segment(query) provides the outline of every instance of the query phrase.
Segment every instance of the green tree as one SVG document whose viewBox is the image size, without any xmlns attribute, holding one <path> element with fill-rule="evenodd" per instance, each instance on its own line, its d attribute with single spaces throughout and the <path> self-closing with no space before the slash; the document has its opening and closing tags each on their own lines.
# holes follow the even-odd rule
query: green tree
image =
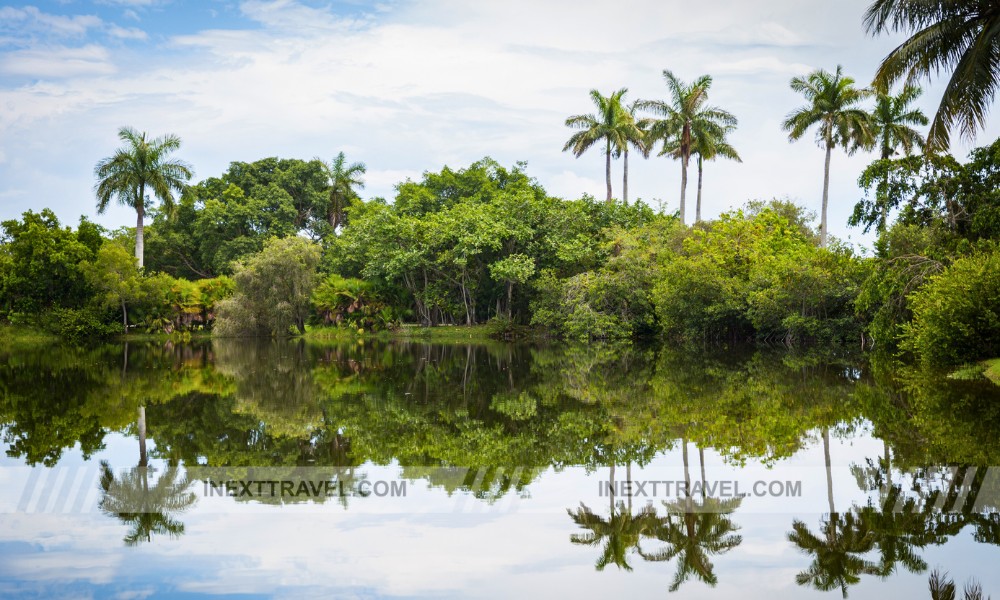
<svg viewBox="0 0 1000 600">
<path fill-rule="evenodd" d="M 596 114 L 584 114 L 572 116 L 565 120 L 566 126 L 580 131 L 571 136 L 564 146 L 563 151 L 571 150 L 575 156 L 579 157 L 598 142 L 603 141 L 605 145 L 606 169 L 607 202 L 612 203 L 611 160 L 614 153 L 626 151 L 631 139 L 642 139 L 635 121 L 623 106 L 624 98 L 628 88 L 622 88 L 605 97 L 595 89 L 590 91 L 590 96 L 597 110 Z"/>
<path fill-rule="evenodd" d="M 990 0 L 941 1 L 937 0 L 874 0 L 864 15 L 865 30 L 874 35 L 903 32 L 912 33 L 911 37 L 895 48 L 882 62 L 874 78 L 875 87 L 884 92 L 900 79 L 912 84 L 923 77 L 929 79 L 943 73 L 951 73 L 926 139 L 933 150 L 946 150 L 950 143 L 950 131 L 956 127 L 965 139 L 972 140 L 977 130 L 983 127 L 989 107 L 1000 81 L 1000 66 L 995 49 L 1000 40 L 1000 6 Z"/>
<path fill-rule="evenodd" d="M 698 178 L 695 222 L 701 222 L 703 172 L 704 162 L 714 160 L 720 157 L 739 162 L 743 162 L 737 151 L 727 140 L 728 134 L 735 130 L 735 125 L 720 125 L 716 123 L 703 122 L 694 133 L 691 150 L 697 157 Z M 660 155 L 669 155 L 677 160 L 682 158 L 682 149 L 678 137 L 664 142 Z"/>
<path fill-rule="evenodd" d="M 854 87 L 855 80 L 843 74 L 839 65 L 834 73 L 818 70 L 804 77 L 796 77 L 791 80 L 791 89 L 805 96 L 808 105 L 790 112 L 781 126 L 788 132 L 790 141 L 799 140 L 812 126 L 817 125 L 816 142 L 826 151 L 821 216 L 820 246 L 826 247 L 828 239 L 828 220 L 829 178 L 831 157 L 834 147 L 842 147 L 850 154 L 862 147 L 870 146 L 873 142 L 871 115 L 858 105 L 872 94 L 869 90 Z"/>
<path fill-rule="evenodd" d="M 300 237 L 269 239 L 262 251 L 237 264 L 234 276 L 236 290 L 234 297 L 219 302 L 215 333 L 224 336 L 254 335 L 269 336 L 286 336 L 292 326 L 301 334 L 305 332 L 305 324 L 311 310 L 310 299 L 315 283 L 320 250 L 316 244 Z"/>
<path fill-rule="evenodd" d="M 364 183 L 362 177 L 366 172 L 366 167 L 364 163 L 359 162 L 347 164 L 345 154 L 341 151 L 329 165 L 324 165 L 326 174 L 330 183 L 329 196 L 325 215 L 331 229 L 336 230 L 345 220 L 347 208 L 360 198 L 355 189 L 364 189 Z"/>
<path fill-rule="evenodd" d="M 925 142 L 923 136 L 911 126 L 917 125 L 926 126 L 929 121 L 919 108 L 914 108 L 910 105 L 922 95 L 922 88 L 906 85 L 897 96 L 884 93 L 876 93 L 876 104 L 872 114 L 872 131 L 882 159 L 888 159 L 897 153 L 900 147 L 908 157 L 916 148 L 922 147 Z"/>
<path fill-rule="evenodd" d="M 171 134 L 148 140 L 145 132 L 140 133 L 129 127 L 122 127 L 118 133 L 119 139 L 125 143 L 115 154 L 98 162 L 94 171 L 97 182 L 95 186 L 98 213 L 103 213 L 113 199 L 136 210 L 137 216 L 135 254 L 139 268 L 143 267 L 143 236 L 144 216 L 150 204 L 146 195 L 147 189 L 169 210 L 173 207 L 173 191 L 181 191 L 192 175 L 189 165 L 180 160 L 170 159 L 169 155 L 180 147 L 180 138 Z"/>
<path fill-rule="evenodd" d="M 115 243 L 105 243 L 98 251 L 93 262 L 85 262 L 81 264 L 86 280 L 95 293 L 93 300 L 102 305 L 121 309 L 123 328 L 128 331 L 128 312 L 127 305 L 136 300 L 140 290 L 140 275 L 135 258 L 123 247 Z"/>
<path fill-rule="evenodd" d="M 35 314 L 54 307 L 78 308 L 85 304 L 90 292 L 81 265 L 85 261 L 91 260 L 101 242 L 98 232 L 89 233 L 95 226 L 82 218 L 77 233 L 68 227 L 62 227 L 54 213 L 47 208 L 38 213 L 26 211 L 20 220 L 8 220 L 1 223 L 0 251 L 6 256 L 7 266 L 0 281 L 0 306 L 8 312 L 20 312 Z"/>
<path fill-rule="evenodd" d="M 670 101 L 642 101 L 639 106 L 654 113 L 660 118 L 648 121 L 648 143 L 662 142 L 664 146 L 662 154 L 671 154 L 668 147 L 676 147 L 676 156 L 681 162 L 681 174 L 680 215 L 681 223 L 685 223 L 687 174 L 689 161 L 700 138 L 712 137 L 716 139 L 723 138 L 725 132 L 737 125 L 737 118 L 725 110 L 707 105 L 709 91 L 712 84 L 712 76 L 704 75 L 687 85 L 668 70 L 664 70 L 663 75 L 670 94 Z M 705 140 L 705 148 L 708 153 L 708 144 Z M 698 214 L 700 219 L 700 202 Z"/>
</svg>

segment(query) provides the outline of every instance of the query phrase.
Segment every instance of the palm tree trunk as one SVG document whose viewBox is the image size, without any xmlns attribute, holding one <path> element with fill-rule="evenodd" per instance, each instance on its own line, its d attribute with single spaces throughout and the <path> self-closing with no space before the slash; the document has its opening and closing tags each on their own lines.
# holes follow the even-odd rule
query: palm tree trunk
<svg viewBox="0 0 1000 600">
<path fill-rule="evenodd" d="M 611 204 L 612 200 L 611 168 L 611 144 L 609 139 L 606 146 L 606 180 L 607 194 L 606 201 Z"/>
<path fill-rule="evenodd" d="M 138 197 L 136 201 L 137 220 L 136 231 L 135 255 L 139 269 L 143 269 L 144 263 L 143 257 L 144 251 L 144 232 L 143 228 L 144 214 L 144 186 L 140 186 Z"/>
<path fill-rule="evenodd" d="M 631 465 L 630 460 L 626 465 L 626 479 L 627 481 L 626 488 L 628 491 L 628 509 L 630 515 L 632 511 L 632 488 Z"/>
<path fill-rule="evenodd" d="M 146 445 L 146 430 L 145 407 L 141 405 L 138 409 L 137 428 L 138 432 L 140 457 L 139 466 L 143 468 L 147 466 L 148 460 Z"/>
<path fill-rule="evenodd" d="M 682 458 L 684 470 L 684 478 L 686 489 L 686 495 L 690 496 L 691 486 L 689 467 L 688 450 L 686 438 L 682 438 Z"/>
<path fill-rule="evenodd" d="M 682 224 L 686 224 L 686 192 L 687 178 L 688 156 L 683 156 L 681 161 L 682 169 L 681 191 L 680 198 L 680 219 Z"/>
<path fill-rule="evenodd" d="M 699 456 L 701 469 L 702 489 L 702 498 L 705 499 L 705 490 L 707 486 L 707 480 L 705 466 L 704 451 L 703 447 L 699 446 Z"/>
<path fill-rule="evenodd" d="M 697 159 L 698 175 L 696 210 L 696 214 L 695 223 L 701 222 L 702 191 L 703 171 L 703 160 L 700 152 Z"/>
<path fill-rule="evenodd" d="M 623 203 L 626 204 L 628 203 L 628 150 L 627 145 L 625 146 L 623 160 L 624 158 L 623 183 Z"/>
<path fill-rule="evenodd" d="M 609 492 L 610 502 L 610 514 L 614 516 L 615 500 L 615 465 L 613 461 L 609 466 L 610 494 Z"/>
<path fill-rule="evenodd" d="M 830 170 L 830 166 L 833 146 L 832 141 L 827 140 L 824 175 L 824 183 L 822 200 L 820 245 L 825 248 L 827 246 L 828 232 L 828 219 L 827 217 L 828 209 Z"/>
<path fill-rule="evenodd" d="M 822 435 L 824 446 L 824 453 L 826 473 L 828 489 L 828 501 L 831 515 L 836 512 L 834 504 L 832 476 L 830 450 L 829 429 L 824 427 Z"/>
</svg>

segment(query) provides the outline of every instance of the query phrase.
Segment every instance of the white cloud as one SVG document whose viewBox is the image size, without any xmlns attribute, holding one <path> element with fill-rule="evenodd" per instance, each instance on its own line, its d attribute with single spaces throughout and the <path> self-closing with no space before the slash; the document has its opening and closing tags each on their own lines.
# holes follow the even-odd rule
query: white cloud
<svg viewBox="0 0 1000 600">
<path fill-rule="evenodd" d="M 88 75 L 106 75 L 116 71 L 106 48 L 92 44 L 81 47 L 56 47 L 20 50 L 0 55 L 0 73 L 41 78 L 61 78 Z"/>
<path fill-rule="evenodd" d="M 33 31 L 39 31 L 60 36 L 71 36 L 80 37 L 85 35 L 89 30 L 101 26 L 101 21 L 98 17 L 91 15 L 81 15 L 69 17 L 45 13 L 33 6 L 27 6 L 20 8 L 6 6 L 0 9 L 0 28 L 17 28 L 22 33 Z"/>
<path fill-rule="evenodd" d="M 9 159 L 0 166 L 0 188 L 27 190 L 33 202 L 53 206 L 64 220 L 75 221 L 79 212 L 91 212 L 92 164 L 116 147 L 114 132 L 124 123 L 157 134 L 175 132 L 185 141 L 178 155 L 193 163 L 199 178 L 219 175 L 231 161 L 274 156 L 329 159 L 341 149 L 369 166 L 367 196 L 393 197 L 394 177 L 468 164 L 488 154 L 505 164 L 527 159 L 531 173 L 553 194 L 576 197 L 583 191 L 604 197 L 604 164 L 597 149 L 578 159 L 560 151 L 568 133 L 563 124 L 566 116 L 592 110 L 586 91 L 630 87 L 629 98 L 661 98 L 666 92 L 660 72 L 668 67 L 686 80 L 707 72 L 715 76 L 711 102 L 735 112 L 742 122 L 733 139 L 745 161 L 743 165 L 721 162 L 705 167 L 705 215 L 710 216 L 755 197 L 792 197 L 818 209 L 822 158 L 807 141 L 791 145 L 777 123 L 802 100 L 787 88 L 788 78 L 816 67 L 833 68 L 839 63 L 864 82 L 894 40 L 869 40 L 858 24 L 867 0 L 805 7 L 797 0 L 770 0 L 764 4 L 705 0 L 703 10 L 692 11 L 680 0 L 652 3 L 628 0 L 609 13 L 606 2 L 548 3 L 514 0 L 500 4 L 443 0 L 397 5 L 366 15 L 346 16 L 289 0 L 254 0 L 241 4 L 242 14 L 256 23 L 251 29 L 203 29 L 115 56 L 92 41 L 82 47 L 34 46 L 0 54 L 0 74 L 32 78 L 31 85 L 0 81 L 0 149 Z M 669 159 L 630 160 L 630 198 L 663 198 L 669 211 L 676 208 L 680 168 Z M 858 195 L 855 179 L 866 157 L 834 158 L 831 222 L 839 235 Z M 0 206 L 2 219 L 15 215 L 22 205 L 7 202 Z M 621 194 L 621 161 L 614 163 L 614 194 Z M 933 110 L 934 91 L 921 98 L 926 112 Z M 102 218 L 109 225 L 125 224 L 112 214 Z"/>
<path fill-rule="evenodd" d="M 138 28 L 126 28 L 112 24 L 107 29 L 108 34 L 115 38 L 121 39 L 142 40 L 148 39 L 146 32 Z"/>
</svg>

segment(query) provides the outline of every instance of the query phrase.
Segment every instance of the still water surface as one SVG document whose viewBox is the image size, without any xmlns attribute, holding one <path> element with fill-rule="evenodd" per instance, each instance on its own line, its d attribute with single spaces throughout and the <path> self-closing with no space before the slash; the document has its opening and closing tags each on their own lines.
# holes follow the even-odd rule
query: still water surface
<svg viewBox="0 0 1000 600">
<path fill-rule="evenodd" d="M 833 353 L 720 350 L 704 353 L 657 348 L 391 343 L 328 345 L 226 340 L 191 344 L 117 344 L 87 350 L 45 345 L 0 346 L 0 417 L 4 453 L 0 463 L 0 598 L 349 597 L 697 597 L 930 598 L 927 579 L 936 568 L 962 586 L 974 578 L 994 597 L 1000 596 L 1000 468 L 1000 389 L 985 381 L 952 381 Z"/>
</svg>

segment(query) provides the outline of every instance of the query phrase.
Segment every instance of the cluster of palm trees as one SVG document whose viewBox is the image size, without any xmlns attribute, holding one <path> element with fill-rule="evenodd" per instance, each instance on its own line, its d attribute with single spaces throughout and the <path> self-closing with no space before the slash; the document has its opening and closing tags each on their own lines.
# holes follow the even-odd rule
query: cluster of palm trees
<svg viewBox="0 0 1000 600">
<path fill-rule="evenodd" d="M 1000 38 L 1000 5 L 994 0 L 874 0 L 865 13 L 865 29 L 872 35 L 906 32 L 912 36 L 892 51 L 879 66 L 871 88 L 858 88 L 839 66 L 834 73 L 821 70 L 791 80 L 791 88 L 805 96 L 807 105 L 789 113 L 782 125 L 794 142 L 815 126 L 817 142 L 826 152 L 821 218 L 821 245 L 826 246 L 828 237 L 829 170 L 832 151 L 839 146 L 851 154 L 859 149 L 877 150 L 885 160 L 901 149 L 908 155 L 918 147 L 926 153 L 947 150 L 953 128 L 969 141 L 984 126 L 988 109 L 1000 85 L 1000 60 L 997 49 Z M 730 113 L 706 104 L 712 80 L 706 75 L 686 85 L 666 69 L 663 73 L 670 91 L 670 102 L 638 101 L 625 105 L 626 87 L 605 97 L 595 90 L 589 92 L 598 112 L 567 118 L 566 125 L 578 130 L 563 147 L 578 156 L 602 141 L 606 159 L 607 200 L 612 201 L 611 158 L 625 156 L 623 200 L 627 201 L 627 156 L 630 145 L 647 157 L 657 143 L 662 143 L 660 153 L 682 161 L 680 216 L 684 222 L 686 214 L 687 165 L 692 155 L 699 159 L 699 195 L 695 220 L 700 220 L 702 162 L 719 156 L 739 161 L 739 155 L 725 139 L 738 123 Z M 910 106 L 921 93 L 915 82 L 952 71 L 933 120 Z M 926 140 L 912 126 L 931 124 Z M 649 110 L 659 118 L 637 118 L 636 110 Z M 873 111 L 866 110 L 861 104 L 874 96 L 876 103 Z M 890 95 L 891 86 L 905 82 L 899 95 Z"/>
<path fill-rule="evenodd" d="M 741 161 L 740 157 L 726 137 L 737 127 L 737 118 L 725 110 L 707 104 L 712 78 L 706 74 L 688 85 L 668 70 L 663 70 L 663 76 L 670 94 L 669 100 L 638 100 L 626 105 L 627 88 L 622 88 L 605 97 L 597 89 L 589 92 L 596 109 L 596 113 L 571 116 L 566 121 L 567 126 L 577 130 L 565 144 L 563 151 L 572 151 L 577 158 L 591 148 L 603 143 L 606 167 L 607 202 L 612 202 L 611 158 L 623 157 L 623 201 L 628 202 L 628 154 L 630 146 L 646 157 L 660 144 L 659 156 L 667 156 L 681 161 L 682 177 L 680 211 L 681 221 L 686 217 L 687 170 L 692 156 L 696 156 L 699 174 L 695 221 L 701 221 L 701 198 L 703 162 L 720 157 Z M 654 116 L 640 117 L 639 111 L 646 111 Z"/>
</svg>

